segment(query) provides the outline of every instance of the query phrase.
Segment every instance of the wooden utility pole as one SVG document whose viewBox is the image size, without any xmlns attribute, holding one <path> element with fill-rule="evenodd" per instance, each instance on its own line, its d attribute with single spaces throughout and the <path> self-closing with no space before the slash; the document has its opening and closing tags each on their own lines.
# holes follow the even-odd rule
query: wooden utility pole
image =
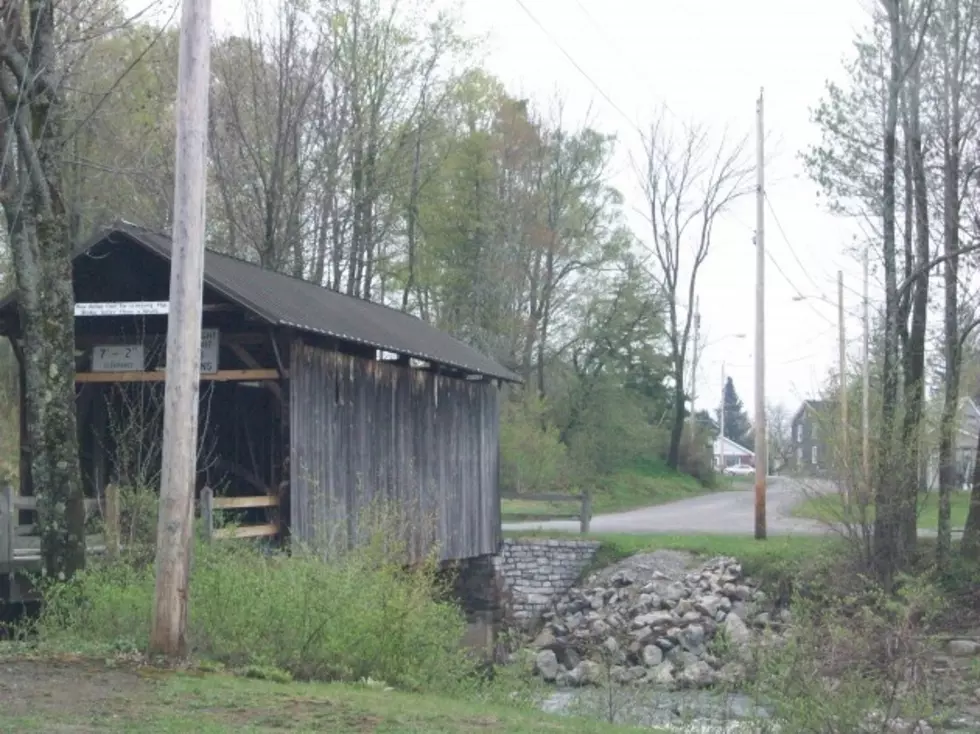
<svg viewBox="0 0 980 734">
<path fill-rule="evenodd" d="M 756 210 L 757 225 L 756 236 L 756 323 L 755 356 L 755 538 L 761 540 L 767 538 L 766 515 L 766 487 L 768 466 L 765 406 L 765 330 L 764 326 L 765 292 L 764 284 L 765 256 L 764 224 L 765 212 L 764 149 L 764 112 L 763 91 L 761 88 L 757 104 L 757 177 Z"/>
<path fill-rule="evenodd" d="M 720 429 L 719 440 L 720 468 L 723 473 L 726 468 L 725 433 L 726 415 L 726 384 L 725 363 L 723 360 L 721 371 L 721 403 L 719 417 Z"/>
<path fill-rule="evenodd" d="M 839 391 L 841 430 L 841 444 L 845 465 L 848 458 L 848 404 L 846 370 L 846 344 L 844 298 L 843 273 L 839 269 L 838 274 L 838 298 L 839 362 Z"/>
<path fill-rule="evenodd" d="M 172 656 L 185 655 L 189 573 L 194 511 L 194 493 L 196 476 L 205 219 L 208 104 L 210 73 L 210 0 L 183 0 L 180 32 L 174 210 L 167 345 L 164 425 L 156 565 L 155 601 L 150 640 L 150 652 Z"/>
<path fill-rule="evenodd" d="M 862 377 L 862 457 L 864 485 L 867 490 L 870 486 L 870 329 L 869 306 L 869 250 L 866 244 L 863 257 L 863 279 L 862 308 L 863 332 Z"/>
<path fill-rule="evenodd" d="M 696 399 L 700 334 L 700 326 L 701 318 L 699 308 L 699 297 L 695 298 L 695 309 L 693 323 L 693 342 L 692 365 L 691 390 L 691 414 L 693 418 L 696 409 Z"/>
</svg>

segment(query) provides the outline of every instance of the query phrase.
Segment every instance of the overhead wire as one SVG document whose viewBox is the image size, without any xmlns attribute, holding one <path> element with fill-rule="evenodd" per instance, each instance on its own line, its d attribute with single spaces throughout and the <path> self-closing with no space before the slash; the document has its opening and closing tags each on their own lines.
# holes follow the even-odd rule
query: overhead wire
<svg viewBox="0 0 980 734">
<path fill-rule="evenodd" d="M 815 351 L 811 349 L 809 352 L 777 361 L 767 359 L 767 365 L 772 366 L 782 366 L 801 362 L 812 359 L 819 353 L 819 350 Z M 807 342 L 812 342 L 820 339 L 836 331 L 837 326 L 835 325 L 807 338 Z M 737 367 L 752 367 L 753 363 L 743 363 L 724 360 L 726 366 Z M 862 337 L 858 336 L 854 336 L 845 340 L 846 346 L 853 346 L 859 343 Z M 720 363 L 722 360 L 716 358 L 709 361 L 711 363 Z M 797 352 L 796 347 L 790 352 Z M 799 343 L 798 347 L 805 346 Z"/>
<path fill-rule="evenodd" d="M 767 192 L 765 192 L 764 197 L 766 205 L 787 248 L 795 261 L 810 282 L 819 291 L 821 287 L 810 274 L 809 269 L 804 265 L 794 247 L 784 228 Z"/>
<path fill-rule="evenodd" d="M 588 9 L 582 0 L 574 0 L 576 5 L 591 24 L 593 28 L 597 29 L 614 54 L 625 54 L 629 72 L 643 78 L 640 80 L 646 85 L 653 86 L 651 78 L 644 72 L 645 66 L 637 61 L 629 52 L 625 50 L 623 44 L 619 43 L 608 34 L 604 27 L 594 15 Z M 679 121 L 681 117 L 668 105 L 666 101 L 661 101 L 659 105 Z"/>
<path fill-rule="evenodd" d="M 822 286 L 815 281 L 810 273 L 810 268 L 805 265 L 800 258 L 791 240 L 782 224 L 773 204 L 767 194 L 765 194 L 765 202 L 780 234 L 787 248 L 797 264 L 811 283 L 817 290 L 821 290 L 827 286 Z M 844 289 L 855 295 L 863 297 L 863 294 L 856 289 L 849 286 L 844 282 Z M 836 281 L 836 276 L 830 276 L 824 271 L 825 278 L 829 281 Z M 843 269 L 837 266 L 838 271 Z"/>
<path fill-rule="evenodd" d="M 612 109 L 617 112 L 642 138 L 644 134 L 637 124 L 612 98 L 557 39 L 531 10 L 523 0 L 515 0 L 521 9 L 575 69 L 595 90 Z M 836 302 L 823 295 L 807 296 L 788 275 L 768 249 L 766 255 L 783 278 L 797 294 L 800 300 L 805 301 L 810 309 L 834 329 L 838 328 L 837 322 L 814 307 L 812 300 L 818 300 L 837 307 Z M 792 255 L 807 277 L 818 291 L 821 287 L 814 281 L 802 263 L 777 215 L 770 199 L 766 195 L 766 202 L 781 235 Z M 580 0 L 575 0 L 576 5 L 617 53 L 622 49 L 610 40 L 603 27 Z M 773 365 L 790 364 L 812 358 L 813 353 L 782 362 L 769 362 Z M 676 113 L 664 102 L 663 108 L 676 117 Z M 641 263 L 641 268 L 655 278 L 645 264 Z M 848 315 L 855 316 L 853 312 L 847 311 Z M 636 68 L 631 64 L 631 70 Z"/>
<path fill-rule="evenodd" d="M 642 138 L 643 132 L 633 119 L 622 110 L 619 106 L 564 47 L 545 26 L 532 12 L 523 0 L 514 0 L 524 12 L 566 58 L 579 73 L 617 113 L 621 115 Z"/>
</svg>

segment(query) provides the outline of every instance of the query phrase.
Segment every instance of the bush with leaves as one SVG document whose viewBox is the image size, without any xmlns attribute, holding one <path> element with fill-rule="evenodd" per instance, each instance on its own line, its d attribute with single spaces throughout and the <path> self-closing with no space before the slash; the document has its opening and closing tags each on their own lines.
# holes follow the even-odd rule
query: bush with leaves
<svg viewBox="0 0 980 734">
<path fill-rule="evenodd" d="M 319 554 L 295 549 L 292 555 L 269 553 L 236 540 L 201 544 L 196 547 L 190 585 L 189 638 L 194 655 L 236 667 L 263 666 L 283 670 L 298 678 L 358 680 L 368 678 L 409 689 L 447 689 L 471 678 L 474 663 L 459 647 L 465 623 L 459 607 L 445 600 L 443 583 L 439 581 L 434 560 L 406 569 L 385 532 L 374 532 L 364 543 L 325 562 Z M 44 586 L 45 602 L 36 630 L 41 641 L 63 646 L 144 649 L 148 643 L 154 586 L 153 566 L 129 564 L 122 559 L 113 563 L 95 563 L 67 584 Z"/>
<path fill-rule="evenodd" d="M 566 485 L 568 457 L 565 445 L 561 442 L 558 428 L 550 421 L 545 400 L 526 391 L 504 405 L 501 418 L 500 436 L 501 485 L 504 490 L 520 493 L 545 493 L 559 491 Z"/>
<path fill-rule="evenodd" d="M 916 722 L 930 718 L 936 711 L 927 675 L 932 625 L 942 609 L 940 592 L 930 583 L 919 579 L 905 578 L 897 595 L 887 595 L 871 582 L 861 578 L 861 590 L 830 597 L 824 588 L 819 597 L 805 598 L 798 595 L 793 606 L 793 626 L 787 634 L 757 651 L 752 691 L 783 730 L 807 734 L 870 731 L 918 731 Z"/>
</svg>

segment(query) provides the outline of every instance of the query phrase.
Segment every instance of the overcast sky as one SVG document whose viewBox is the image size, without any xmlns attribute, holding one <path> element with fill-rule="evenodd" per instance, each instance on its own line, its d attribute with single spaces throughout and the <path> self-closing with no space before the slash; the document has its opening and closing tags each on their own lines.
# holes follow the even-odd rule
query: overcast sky
<svg viewBox="0 0 980 734">
<path fill-rule="evenodd" d="M 638 130 L 645 130 L 662 104 L 674 122 L 692 120 L 720 131 L 727 125 L 736 135 L 754 135 L 756 100 L 761 86 L 765 88 L 765 124 L 768 138 L 766 236 L 766 399 L 794 410 L 802 399 L 814 395 L 837 362 L 836 272 L 844 270 L 849 354 L 859 359 L 861 266 L 845 250 L 856 234 L 855 225 L 826 213 L 798 158 L 819 135 L 809 116 L 828 79 L 841 77 L 842 59 L 849 54 L 855 31 L 868 23 L 867 5 L 858 0 L 824 0 L 816 4 L 781 0 L 547 0 L 460 0 L 455 2 L 469 32 L 486 38 L 484 66 L 503 80 L 513 94 L 531 98 L 545 111 L 559 93 L 565 100 L 565 120 L 589 124 L 619 137 L 613 182 L 625 195 L 628 209 L 643 208 L 643 195 L 630 162 L 643 153 Z M 717 226 L 711 253 L 699 276 L 698 291 L 705 347 L 698 372 L 698 406 L 714 409 L 720 398 L 723 362 L 751 415 L 753 380 L 755 277 L 755 202 L 748 196 Z M 214 28 L 234 27 L 243 13 L 243 0 L 213 0 Z M 649 242 L 649 234 L 641 217 L 632 217 L 637 235 Z"/>
<path fill-rule="evenodd" d="M 855 235 L 854 225 L 826 214 L 797 156 L 819 136 L 809 117 L 828 78 L 841 78 L 841 59 L 849 53 L 855 30 L 867 23 L 867 11 L 858 0 L 828 0 L 818 3 L 754 0 L 738 3 L 722 0 L 522 0 L 526 11 L 517 0 L 470 0 L 464 4 L 466 18 L 475 33 L 489 33 L 487 66 L 515 90 L 546 103 L 559 90 L 568 101 L 568 112 L 618 135 L 621 149 L 616 185 L 626 194 L 629 206 L 643 207 L 643 198 L 628 160 L 642 152 L 637 128 L 645 130 L 662 103 L 669 107 L 668 117 L 703 122 L 721 131 L 726 125 L 741 135 L 754 135 L 756 102 L 760 87 L 765 87 L 765 123 L 770 146 L 766 175 L 771 211 L 766 211 L 767 283 L 766 333 L 767 399 L 794 408 L 817 389 L 837 360 L 836 271 L 845 271 L 845 308 L 854 315 L 846 324 L 853 358 L 860 356 L 860 265 L 843 251 Z M 755 265 L 755 203 L 751 196 L 740 203 L 717 229 L 711 252 L 697 282 L 703 331 L 708 344 L 702 357 L 697 389 L 699 407 L 714 408 L 719 402 L 723 361 L 751 415 L 753 396 Z M 637 234 L 650 241 L 642 221 L 636 217 Z"/>
</svg>

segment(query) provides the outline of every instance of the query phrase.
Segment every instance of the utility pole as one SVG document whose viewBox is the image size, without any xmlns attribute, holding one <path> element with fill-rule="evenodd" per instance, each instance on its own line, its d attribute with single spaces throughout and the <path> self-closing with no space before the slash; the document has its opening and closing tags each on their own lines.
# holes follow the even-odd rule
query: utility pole
<svg viewBox="0 0 980 734">
<path fill-rule="evenodd" d="M 849 457 L 848 424 L 848 402 L 846 372 L 846 344 L 845 323 L 843 273 L 839 269 L 838 274 L 838 298 L 839 362 L 839 390 L 841 429 L 841 443 L 845 467 Z"/>
<path fill-rule="evenodd" d="M 693 418 L 696 408 L 696 401 L 699 349 L 701 316 L 699 309 L 699 297 L 695 298 L 695 309 L 693 323 L 693 342 L 692 365 L 691 390 L 691 413 Z"/>
<path fill-rule="evenodd" d="M 862 459 L 864 484 L 866 491 L 870 488 L 870 331 L 869 304 L 869 250 L 866 244 L 863 256 L 863 276 L 862 311 L 863 327 L 862 382 Z"/>
<path fill-rule="evenodd" d="M 719 438 L 720 466 L 721 471 L 724 472 L 726 465 L 725 441 L 726 405 L 726 383 L 725 364 L 723 360 L 721 371 L 721 403 L 719 416 L 720 430 Z"/>
<path fill-rule="evenodd" d="M 755 539 L 762 540 L 767 538 L 766 515 L 766 488 L 768 465 L 765 408 L 765 331 L 764 326 L 765 292 L 764 286 L 765 254 L 764 226 L 765 208 L 764 149 L 764 110 L 763 91 L 761 88 L 757 104 L 757 177 L 756 210 L 757 225 L 756 236 L 756 318 L 755 365 Z"/>
<path fill-rule="evenodd" d="M 177 103 L 177 123 L 174 212 L 167 339 L 164 425 L 156 562 L 156 589 L 150 641 L 150 652 L 172 656 L 185 655 L 190 556 L 192 548 L 197 449 L 204 252 L 208 102 L 210 76 L 210 0 L 183 0 L 180 34 Z"/>
</svg>

